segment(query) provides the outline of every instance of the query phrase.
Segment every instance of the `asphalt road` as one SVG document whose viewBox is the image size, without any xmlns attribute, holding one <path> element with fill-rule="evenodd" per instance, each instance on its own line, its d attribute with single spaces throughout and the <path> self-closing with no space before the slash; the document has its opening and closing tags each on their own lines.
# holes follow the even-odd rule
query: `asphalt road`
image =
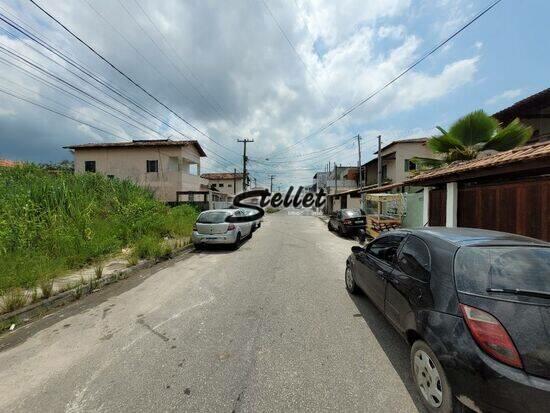
<svg viewBox="0 0 550 413">
<path fill-rule="evenodd" d="M 261 229 L 237 251 L 213 250 L 190 253 L 187 257 L 164 264 L 159 269 L 111 286 L 0 339 L 0 411 L 67 411 L 214 411 L 218 412 L 309 411 L 333 411 L 414 412 L 421 406 L 413 387 L 408 368 L 408 347 L 365 296 L 349 297 L 344 287 L 345 261 L 354 242 L 327 231 L 325 224 L 316 217 L 283 212 L 267 216 Z"/>
</svg>

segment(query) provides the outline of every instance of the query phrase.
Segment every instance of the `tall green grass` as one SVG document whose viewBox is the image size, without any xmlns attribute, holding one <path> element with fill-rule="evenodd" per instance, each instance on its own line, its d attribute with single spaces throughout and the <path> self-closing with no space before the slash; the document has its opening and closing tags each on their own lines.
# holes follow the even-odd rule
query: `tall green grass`
<svg viewBox="0 0 550 413">
<path fill-rule="evenodd" d="M 68 271 L 94 262 L 110 254 L 119 252 L 122 248 L 156 240 L 160 242 L 163 237 L 178 237 L 190 235 L 198 211 L 188 205 L 169 208 L 154 198 L 151 192 L 130 182 L 107 178 L 99 174 L 78 174 L 50 171 L 31 165 L 13 168 L 0 168 L 0 293 L 15 287 L 31 288 L 41 280 L 58 276 Z"/>
</svg>

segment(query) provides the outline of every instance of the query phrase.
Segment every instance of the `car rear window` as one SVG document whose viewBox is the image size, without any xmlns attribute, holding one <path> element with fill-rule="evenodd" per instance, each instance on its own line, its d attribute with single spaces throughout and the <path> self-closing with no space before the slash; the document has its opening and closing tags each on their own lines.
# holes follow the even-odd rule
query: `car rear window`
<svg viewBox="0 0 550 413">
<path fill-rule="evenodd" d="M 518 289 L 550 292 L 550 248 L 538 247 L 462 247 L 457 253 L 455 259 L 455 277 L 458 291 L 486 294 L 487 288 L 504 289 Z"/>
<path fill-rule="evenodd" d="M 209 212 L 204 212 L 200 214 L 197 220 L 198 223 L 221 223 L 225 222 L 225 220 L 229 215 L 229 213 L 221 211 L 211 211 Z"/>
<path fill-rule="evenodd" d="M 358 217 L 366 214 L 361 210 L 359 209 L 349 209 L 347 210 L 343 210 L 342 212 L 345 217 Z"/>
</svg>

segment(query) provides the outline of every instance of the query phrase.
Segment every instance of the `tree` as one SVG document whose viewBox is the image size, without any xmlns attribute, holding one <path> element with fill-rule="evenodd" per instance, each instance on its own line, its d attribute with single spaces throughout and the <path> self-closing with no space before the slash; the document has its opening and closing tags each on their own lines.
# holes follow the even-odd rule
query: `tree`
<svg viewBox="0 0 550 413">
<path fill-rule="evenodd" d="M 429 169 L 443 166 L 455 161 L 463 161 L 477 158 L 479 153 L 487 150 L 506 151 L 525 144 L 532 135 L 532 128 L 521 123 L 517 118 L 510 123 L 506 127 L 502 128 L 498 120 L 488 115 L 482 109 L 470 113 L 456 121 L 448 131 L 439 126 L 437 128 L 443 135 L 431 137 L 426 144 L 434 153 L 442 155 L 442 159 L 422 158 L 417 157 L 411 160 L 421 169 Z"/>
</svg>

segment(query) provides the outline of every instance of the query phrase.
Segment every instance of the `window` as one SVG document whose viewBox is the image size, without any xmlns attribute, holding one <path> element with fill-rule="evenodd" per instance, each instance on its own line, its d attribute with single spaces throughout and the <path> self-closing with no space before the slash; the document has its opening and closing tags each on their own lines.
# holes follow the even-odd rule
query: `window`
<svg viewBox="0 0 550 413">
<path fill-rule="evenodd" d="M 456 255 L 454 266 L 456 283 L 459 291 L 487 295 L 487 288 L 508 289 L 518 289 L 550 292 L 550 248 L 546 247 L 508 246 L 496 247 L 461 247 Z M 521 298 L 516 297 L 517 300 L 526 300 L 525 295 Z"/>
<path fill-rule="evenodd" d="M 146 163 L 147 172 L 149 173 L 152 172 L 158 172 L 158 160 L 147 160 Z"/>
<path fill-rule="evenodd" d="M 218 186 L 218 187 L 222 188 L 220 187 L 224 187 L 224 184 L 223 183 L 219 183 Z"/>
<path fill-rule="evenodd" d="M 415 171 L 416 169 L 416 164 L 409 159 L 405 159 L 404 162 L 404 171 Z"/>
<path fill-rule="evenodd" d="M 425 243 L 416 237 L 410 235 L 399 254 L 398 260 L 399 268 L 408 275 L 414 278 L 425 282 L 429 281 L 430 275 L 430 256 L 429 251 Z"/>
<path fill-rule="evenodd" d="M 231 187 L 232 187 L 232 184 L 229 184 L 226 186 Z"/>
<path fill-rule="evenodd" d="M 388 235 L 380 238 L 372 242 L 368 248 L 368 253 L 373 256 L 390 264 L 394 264 L 398 248 L 400 244 L 404 237 L 403 235 Z"/>
<path fill-rule="evenodd" d="M 223 223 L 229 215 L 230 214 L 224 211 L 206 211 L 202 213 L 198 216 L 197 222 L 200 223 L 208 223 L 212 224 L 217 223 Z"/>
<path fill-rule="evenodd" d="M 108 175 L 106 176 L 110 179 L 114 179 L 116 177 L 113 175 Z"/>
<path fill-rule="evenodd" d="M 94 161 L 85 161 L 84 166 L 85 166 L 85 170 L 86 172 L 90 172 L 95 173 L 96 171 L 96 162 Z"/>
<path fill-rule="evenodd" d="M 387 165 L 382 165 L 382 180 L 386 180 L 387 178 Z"/>
<path fill-rule="evenodd" d="M 215 188 L 217 184 L 215 183 L 214 182 L 211 186 L 214 188 Z"/>
</svg>

